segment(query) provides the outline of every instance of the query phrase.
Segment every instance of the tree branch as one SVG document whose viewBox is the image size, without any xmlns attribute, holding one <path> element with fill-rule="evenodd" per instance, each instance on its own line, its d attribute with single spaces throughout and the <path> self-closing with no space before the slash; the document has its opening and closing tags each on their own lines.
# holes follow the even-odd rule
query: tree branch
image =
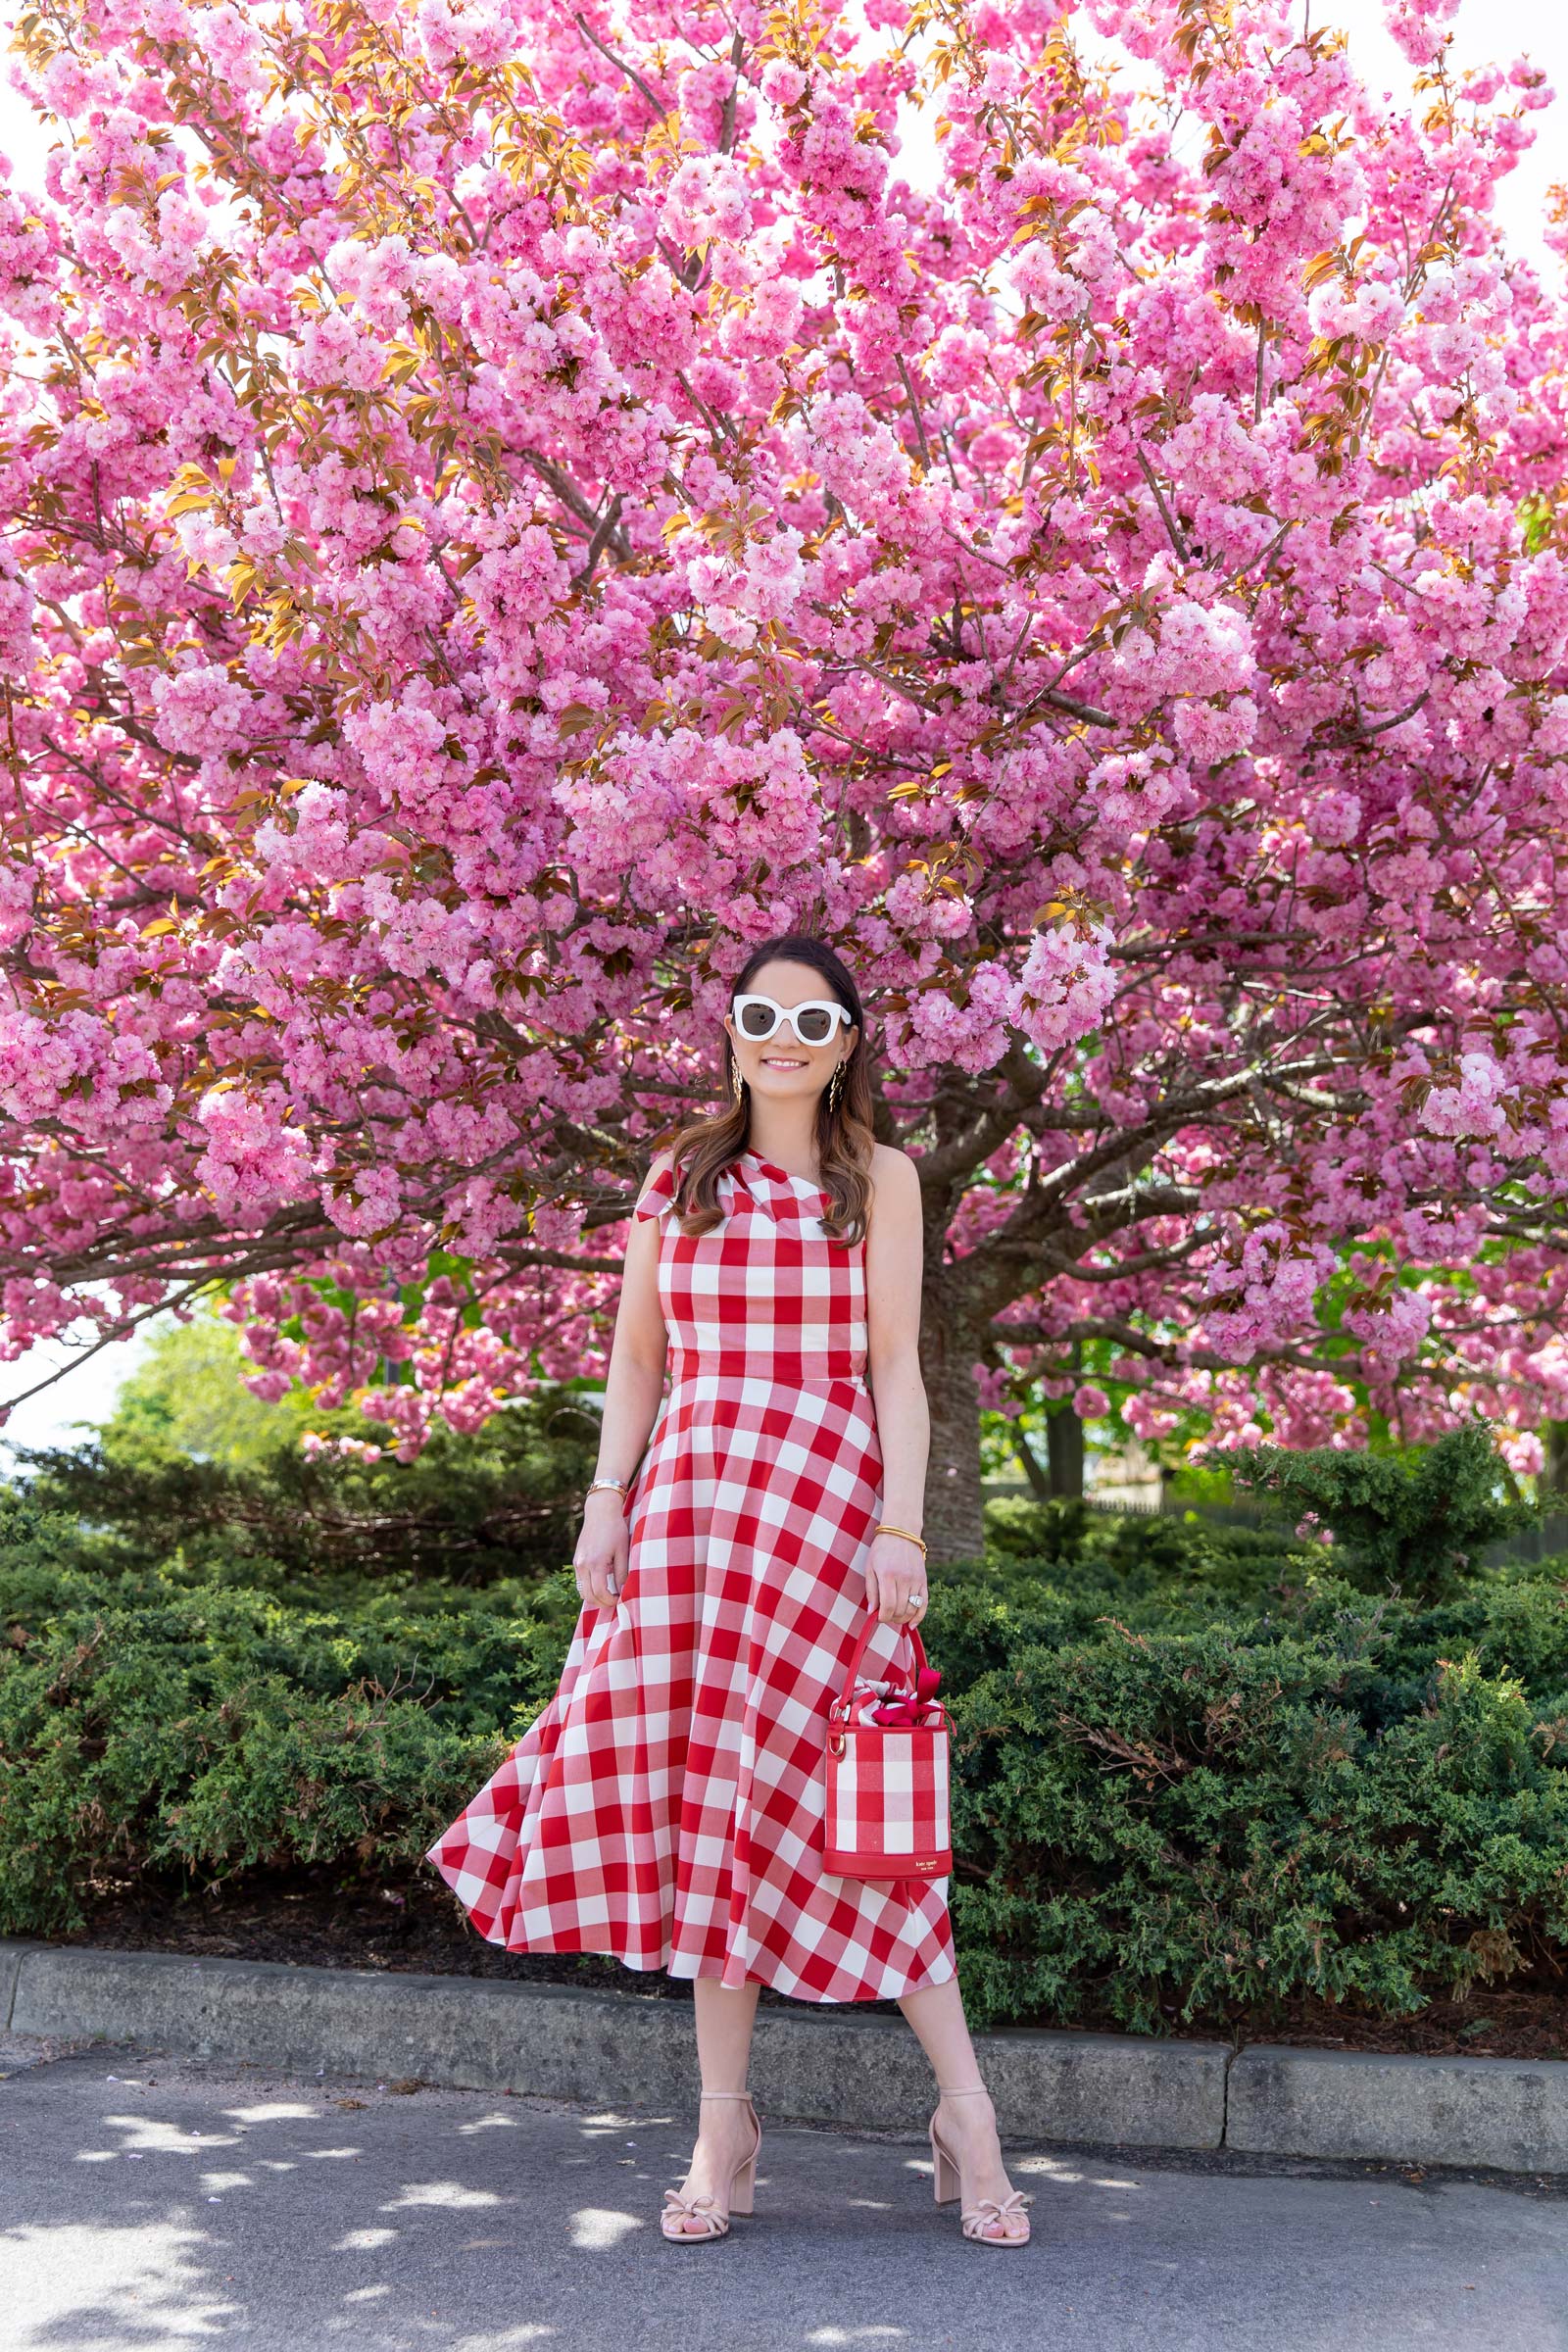
<svg viewBox="0 0 1568 2352">
<path fill-rule="evenodd" d="M 574 14 L 574 22 L 587 42 L 625 77 L 628 82 L 638 90 L 658 118 L 662 120 L 669 110 L 660 99 L 644 79 L 593 33 L 581 12 Z"/>
<path fill-rule="evenodd" d="M 580 594 L 591 582 L 603 550 L 615 531 L 622 506 L 622 494 L 616 493 L 595 531 L 582 566 L 572 577 L 571 587 Z"/>
<path fill-rule="evenodd" d="M 541 452 L 531 447 L 523 447 L 518 454 L 548 485 L 577 520 L 589 530 L 590 540 L 599 530 L 603 519 L 599 511 L 564 471 Z M 606 543 L 613 545 L 618 559 L 629 562 L 632 552 L 629 543 L 617 527 L 613 527 Z M 618 495 L 615 504 L 618 512 Z"/>
<path fill-rule="evenodd" d="M 1349 732 L 1351 740 L 1364 741 L 1375 738 L 1397 727 L 1419 712 L 1430 698 L 1430 689 L 1424 691 L 1403 709 L 1388 718 L 1373 722 L 1359 720 Z"/>
<path fill-rule="evenodd" d="M 1141 444 L 1134 443 L 1134 455 L 1152 494 L 1173 548 L 1184 565 L 1192 561 L 1185 539 L 1168 506 L 1161 488 Z"/>
<path fill-rule="evenodd" d="M 1076 718 L 1087 724 L 1102 728 L 1113 728 L 1123 723 L 1106 711 L 1049 688 L 1042 690 L 1034 699 Z"/>
<path fill-rule="evenodd" d="M 897 357 L 896 365 L 906 392 L 915 431 L 923 468 L 928 474 L 933 467 L 921 411 L 903 354 Z"/>
<path fill-rule="evenodd" d="M 745 36 L 737 30 L 731 44 L 730 61 L 735 74 L 722 110 L 719 145 L 719 153 L 730 154 L 736 133 L 736 122 L 742 64 L 745 60 Z"/>
</svg>

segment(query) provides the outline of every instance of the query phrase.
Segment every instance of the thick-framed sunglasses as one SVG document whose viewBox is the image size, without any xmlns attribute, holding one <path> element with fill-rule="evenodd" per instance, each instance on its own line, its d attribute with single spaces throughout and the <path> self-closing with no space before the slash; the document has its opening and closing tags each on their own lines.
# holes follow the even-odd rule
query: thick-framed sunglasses
<svg viewBox="0 0 1568 2352">
<path fill-rule="evenodd" d="M 750 1042 L 766 1042 L 786 1019 L 791 1023 L 800 1045 L 815 1048 L 830 1042 L 840 1025 L 847 1029 L 854 1021 L 846 1006 L 834 1000 L 811 1000 L 787 1008 L 768 996 L 760 994 L 740 994 L 733 999 L 732 1011 L 739 1034 Z"/>
</svg>

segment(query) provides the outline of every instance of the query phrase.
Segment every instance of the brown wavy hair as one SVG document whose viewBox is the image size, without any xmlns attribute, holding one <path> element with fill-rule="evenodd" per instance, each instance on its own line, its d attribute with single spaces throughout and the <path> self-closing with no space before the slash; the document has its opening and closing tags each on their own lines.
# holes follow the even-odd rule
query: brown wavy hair
<svg viewBox="0 0 1568 2352">
<path fill-rule="evenodd" d="M 865 1016 L 855 980 L 837 954 L 823 942 L 806 935 L 785 934 L 757 946 L 730 984 L 730 998 L 748 991 L 757 972 L 771 960 L 784 959 L 808 965 L 826 985 L 822 991 L 843 1004 L 858 1031 L 856 1045 L 845 1062 L 836 1105 L 829 1104 L 826 1085 L 817 1100 L 816 1138 L 821 1184 L 828 1198 L 822 1211 L 824 1233 L 848 1246 L 865 1237 L 872 1198 L 869 1171 L 874 1139 Z M 721 1220 L 716 1179 L 751 1144 L 750 1087 L 740 1077 L 731 1040 L 724 1032 L 724 1067 L 729 1106 L 715 1115 L 688 1120 L 666 1139 L 675 1181 L 672 1210 L 687 1235 L 700 1236 Z"/>
</svg>

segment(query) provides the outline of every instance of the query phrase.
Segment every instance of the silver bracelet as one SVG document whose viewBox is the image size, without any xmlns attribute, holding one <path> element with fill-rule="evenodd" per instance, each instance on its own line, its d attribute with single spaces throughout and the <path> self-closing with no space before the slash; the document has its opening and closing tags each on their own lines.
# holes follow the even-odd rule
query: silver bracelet
<svg viewBox="0 0 1568 2352">
<path fill-rule="evenodd" d="M 612 1489 L 624 1495 L 629 1482 L 607 1477 L 596 1477 L 585 1490 L 585 1497 L 601 1488 Z"/>
</svg>

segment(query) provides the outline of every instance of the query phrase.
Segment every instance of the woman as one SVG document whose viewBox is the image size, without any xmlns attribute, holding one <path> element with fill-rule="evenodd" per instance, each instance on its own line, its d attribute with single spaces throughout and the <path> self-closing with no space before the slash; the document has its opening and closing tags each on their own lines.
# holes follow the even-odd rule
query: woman
<svg viewBox="0 0 1568 2352">
<path fill-rule="evenodd" d="M 726 1026 L 732 1107 L 685 1127 L 656 1162 L 634 1212 L 605 1394 L 599 1474 L 589 1488 L 574 1567 L 583 1604 L 555 1699 L 428 1854 L 482 1934 L 510 1949 L 599 1952 L 692 1980 L 702 2087 L 699 2132 L 684 2184 L 668 2190 L 661 2226 L 674 2243 L 724 2235 L 732 2212 L 750 2213 L 760 2131 L 745 2084 L 759 1986 L 816 2002 L 896 1997 L 934 2065 L 940 2097 L 931 2132 L 938 2201 L 959 2195 L 963 2234 L 979 2243 L 1021 2244 L 1029 2235 L 1023 2196 L 1009 2185 L 961 2007 L 944 1882 L 858 1883 L 821 1868 L 824 1725 L 869 1609 L 877 1615 L 862 1672 L 884 1677 L 927 1607 L 921 1514 L 930 1424 L 917 1355 L 923 1232 L 917 1168 L 904 1152 L 872 1143 L 870 1082 L 858 992 L 839 956 L 814 940 L 791 935 L 759 947 L 738 975 Z M 671 1392 L 661 1401 L 667 1345 L 674 1340 Z"/>
</svg>

